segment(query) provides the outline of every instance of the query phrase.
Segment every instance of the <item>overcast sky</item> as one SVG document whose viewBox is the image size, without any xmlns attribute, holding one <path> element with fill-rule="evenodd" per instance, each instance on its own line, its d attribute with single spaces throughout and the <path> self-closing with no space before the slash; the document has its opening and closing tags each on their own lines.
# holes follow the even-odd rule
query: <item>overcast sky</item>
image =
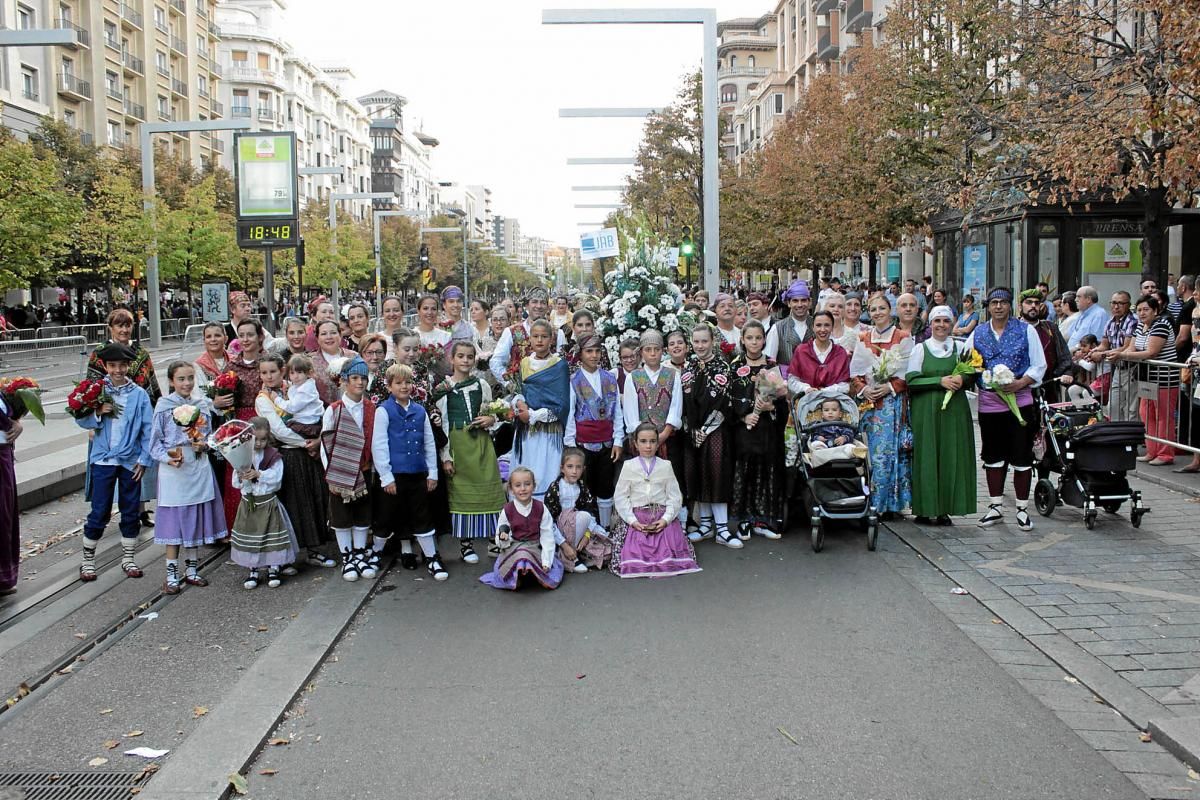
<svg viewBox="0 0 1200 800">
<path fill-rule="evenodd" d="M 620 184 L 629 167 L 565 166 L 567 157 L 632 156 L 641 135 L 640 120 L 559 120 L 559 107 L 596 106 L 635 107 L 664 105 L 673 98 L 686 71 L 700 67 L 702 39 L 699 26 L 542 26 L 541 9 L 549 7 L 666 7 L 680 4 L 647 0 L 592 0 L 585 2 L 514 0 L 461 0 L 455 3 L 408 0 L 288 0 L 286 37 L 299 52 L 321 63 L 336 61 L 350 66 L 357 76 L 356 96 L 382 88 L 408 98 L 406 121 L 441 140 L 433 155 L 437 178 L 492 188 L 494 213 L 518 217 L 524 235 L 540 235 L 563 245 L 578 246 L 579 223 L 603 220 L 606 209 L 574 209 L 576 203 L 617 203 L 617 194 L 571 193 L 572 184 Z M 769 0 L 724 0 L 715 3 L 719 20 L 742 16 L 758 16 L 770 10 Z"/>
</svg>

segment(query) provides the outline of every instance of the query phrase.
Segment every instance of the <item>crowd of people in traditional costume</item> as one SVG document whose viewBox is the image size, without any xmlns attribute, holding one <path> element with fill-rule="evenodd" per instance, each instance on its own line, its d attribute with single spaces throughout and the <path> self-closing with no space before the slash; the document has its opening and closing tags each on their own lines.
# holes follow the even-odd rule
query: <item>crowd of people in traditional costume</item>
<svg viewBox="0 0 1200 800">
<path fill-rule="evenodd" d="M 1087 285 L 1051 306 L 1040 287 L 1018 295 L 1000 286 L 953 309 L 942 289 L 861 293 L 823 282 L 815 305 L 807 282 L 798 279 L 776 297 L 756 292 L 742 298 L 699 291 L 686 297 L 695 325 L 622 337 L 611 356 L 598 332 L 595 304 L 530 290 L 521 303 L 466 301 L 458 286 L 417 298 L 414 327 L 405 327 L 405 301 L 387 296 L 374 333 L 367 307 L 353 303 L 341 313 L 323 297 L 309 305 L 309 318 L 288 317 L 273 337 L 251 313 L 251 300 L 241 291 L 230 295 L 231 321 L 205 325 L 201 356 L 167 364 L 163 386 L 147 351 L 132 341 L 133 315 L 121 308 L 108 315 L 111 338 L 92 353 L 87 372 L 106 386 L 106 405 L 76 421 L 90 435 L 80 579 L 97 579 L 96 550 L 116 502 L 122 545 L 120 567 L 128 577 L 142 577 L 135 545 L 144 526 L 166 550 L 164 592 L 208 584 L 199 571 L 199 547 L 227 543 L 248 589 L 279 586 L 301 568 L 336 569 L 348 581 L 375 577 L 393 550 L 405 570 L 424 568 L 437 582 L 449 578 L 445 547 L 464 565 L 492 562 L 479 581 L 506 590 L 530 583 L 555 589 L 566 575 L 606 569 L 623 578 L 672 576 L 700 571 L 695 547 L 706 539 L 736 551 L 754 538 L 780 539 L 794 487 L 789 480 L 789 435 L 798 399 L 821 392 L 812 414 L 824 425 L 808 447 L 850 452 L 869 461 L 871 503 L 887 520 L 910 512 L 918 523 L 947 525 L 978 512 L 975 465 L 982 464 L 987 494 L 980 527 L 1006 523 L 1005 486 L 1012 472 L 1013 521 L 1022 532 L 1033 528 L 1028 508 L 1039 419 L 1033 390 L 1108 393 L 1139 379 L 1176 398 L 1179 377 L 1150 366 L 1133 379 L 1113 367 L 1174 354 L 1192 358 L 1193 278 L 1182 276 L 1183 303 L 1169 316 L 1171 300 L 1147 285 L 1135 304 L 1126 291 L 1113 294 L 1111 315 L 1098 310 L 1096 291 Z M 237 471 L 171 418 L 184 405 L 198 406 L 214 428 L 230 418 L 246 421 L 254 432 L 252 464 Z M 22 425 L 0 400 L 0 519 L 17 529 L 11 447 Z M 983 369 L 1007 366 L 1011 383 L 985 385 L 956 367 L 973 353 Z M 1140 412 L 1156 436 L 1173 406 L 1143 398 Z M 1169 464 L 1175 450 L 1148 439 L 1146 463 Z M 978 391 L 979 456 L 966 390 Z M 861 423 L 847 423 L 841 396 L 861 410 Z M 0 576 L 0 590 L 15 586 L 15 559 Z M 222 379 L 230 391 L 210 391 Z"/>
</svg>

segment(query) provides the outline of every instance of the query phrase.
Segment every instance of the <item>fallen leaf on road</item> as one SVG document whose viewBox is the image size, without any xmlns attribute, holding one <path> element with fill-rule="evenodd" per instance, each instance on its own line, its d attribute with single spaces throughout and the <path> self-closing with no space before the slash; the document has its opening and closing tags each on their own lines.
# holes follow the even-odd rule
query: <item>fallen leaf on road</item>
<svg viewBox="0 0 1200 800">
<path fill-rule="evenodd" d="M 309 693 L 315 691 L 316 687 L 315 682 L 310 682 L 305 686 L 305 691 Z"/>
<path fill-rule="evenodd" d="M 992 624 L 1003 624 L 1002 620 L 994 618 L 990 620 Z"/>
<path fill-rule="evenodd" d="M 1068 675 L 1063 678 L 1066 682 L 1073 684 L 1078 684 L 1079 682 L 1077 678 Z"/>
<path fill-rule="evenodd" d="M 240 795 L 244 795 L 248 793 L 248 785 L 244 777 L 237 772 L 228 774 L 228 779 L 229 783 L 235 792 Z"/>
<path fill-rule="evenodd" d="M 141 730 L 133 730 L 124 735 L 128 738 L 141 737 L 145 732 Z"/>
<path fill-rule="evenodd" d="M 586 678 L 586 674 L 582 673 L 580 673 L 576 675 L 576 679 L 579 680 Z"/>
<path fill-rule="evenodd" d="M 256 631 L 261 632 L 265 632 L 269 631 L 269 627 L 264 625 L 260 625 L 256 627 Z"/>
<path fill-rule="evenodd" d="M 18 697 L 22 698 L 28 696 L 31 692 L 31 690 L 27 683 L 23 682 L 18 686 Z"/>
<path fill-rule="evenodd" d="M 950 590 L 952 594 L 959 595 L 967 595 L 968 591 L 960 587 L 955 586 Z"/>
<path fill-rule="evenodd" d="M 73 665 L 68 665 L 60 669 L 56 670 L 54 674 L 59 675 L 65 675 L 69 674 L 73 672 Z"/>
<path fill-rule="evenodd" d="M 291 741 L 289 738 L 273 738 L 268 741 L 268 745 L 273 746 L 290 745 Z"/>
<path fill-rule="evenodd" d="M 259 770 L 260 775 L 270 776 L 278 774 L 278 769 L 270 768 Z"/>
<path fill-rule="evenodd" d="M 199 706 L 193 707 L 193 718 L 198 718 L 208 714 L 209 710 L 207 707 Z"/>
<path fill-rule="evenodd" d="M 135 780 L 139 782 L 145 778 L 156 773 L 160 769 L 160 765 L 153 761 L 152 763 L 146 764 L 138 774 Z"/>
<path fill-rule="evenodd" d="M 86 638 L 86 634 L 84 633 L 78 632 L 80 633 L 74 633 L 73 636 L 78 639 L 82 639 L 81 640 Z"/>
<path fill-rule="evenodd" d="M 1139 738 L 1141 742 L 1148 743 L 1152 741 L 1151 733 L 1144 732 L 1140 734 Z"/>
<path fill-rule="evenodd" d="M 103 744 L 104 747 L 109 750 L 114 749 L 122 743 L 118 740 L 113 740 L 109 739 L 111 740 L 106 740 Z"/>
<path fill-rule="evenodd" d="M 788 731 L 781 727 L 777 727 L 777 731 L 786 738 L 794 744 L 799 746 L 800 742 L 794 738 Z"/>
<path fill-rule="evenodd" d="M 105 709 L 102 709 L 98 714 L 105 715 L 113 713 L 113 709 L 109 708 Z"/>
<path fill-rule="evenodd" d="M 1196 781 L 1200 780 L 1200 774 L 1193 769 L 1189 768 L 1188 773 L 1188 778 L 1191 780 Z"/>
<path fill-rule="evenodd" d="M 168 651 L 172 648 L 169 646 L 160 646 L 160 651 Z"/>
<path fill-rule="evenodd" d="M 108 763 L 109 759 L 104 757 L 95 757 L 88 762 L 88 765 L 94 767 L 101 766 Z"/>
</svg>

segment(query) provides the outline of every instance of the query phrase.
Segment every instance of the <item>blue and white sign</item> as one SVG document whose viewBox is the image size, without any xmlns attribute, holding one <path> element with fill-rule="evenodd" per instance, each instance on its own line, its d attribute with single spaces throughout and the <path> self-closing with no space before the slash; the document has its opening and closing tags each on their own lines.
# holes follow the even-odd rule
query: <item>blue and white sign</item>
<svg viewBox="0 0 1200 800">
<path fill-rule="evenodd" d="M 983 296 L 987 280 L 987 245 L 979 244 L 977 245 L 968 245 L 963 248 L 963 277 L 962 290 L 964 294 L 971 294 L 978 298 Z"/>
<path fill-rule="evenodd" d="M 580 234 L 580 259 L 586 261 L 599 258 L 620 256 L 617 228 L 605 228 L 598 231 Z"/>
</svg>

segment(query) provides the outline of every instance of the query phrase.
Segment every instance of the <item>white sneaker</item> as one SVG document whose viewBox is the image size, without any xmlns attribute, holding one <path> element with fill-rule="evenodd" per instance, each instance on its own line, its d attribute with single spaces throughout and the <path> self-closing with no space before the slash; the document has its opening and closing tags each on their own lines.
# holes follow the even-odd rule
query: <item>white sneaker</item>
<svg viewBox="0 0 1200 800">
<path fill-rule="evenodd" d="M 584 574 L 588 572 L 588 568 L 586 564 L 577 561 L 573 567 L 572 566 L 572 571 L 577 574 Z"/>
<path fill-rule="evenodd" d="M 740 549 L 744 546 L 742 541 L 735 535 L 729 532 L 725 525 L 717 525 L 715 537 L 716 543 L 732 549 Z"/>
<path fill-rule="evenodd" d="M 348 549 L 343 551 L 342 556 L 342 575 L 343 579 L 349 582 L 354 582 L 358 580 L 360 576 L 357 557 L 355 553 Z"/>
<path fill-rule="evenodd" d="M 781 534 L 768 528 L 755 526 L 753 530 L 754 533 L 768 539 L 777 540 L 782 538 Z"/>
<path fill-rule="evenodd" d="M 460 554 L 463 562 L 469 564 L 476 564 L 481 560 L 469 540 L 464 540 L 460 546 Z"/>
</svg>

